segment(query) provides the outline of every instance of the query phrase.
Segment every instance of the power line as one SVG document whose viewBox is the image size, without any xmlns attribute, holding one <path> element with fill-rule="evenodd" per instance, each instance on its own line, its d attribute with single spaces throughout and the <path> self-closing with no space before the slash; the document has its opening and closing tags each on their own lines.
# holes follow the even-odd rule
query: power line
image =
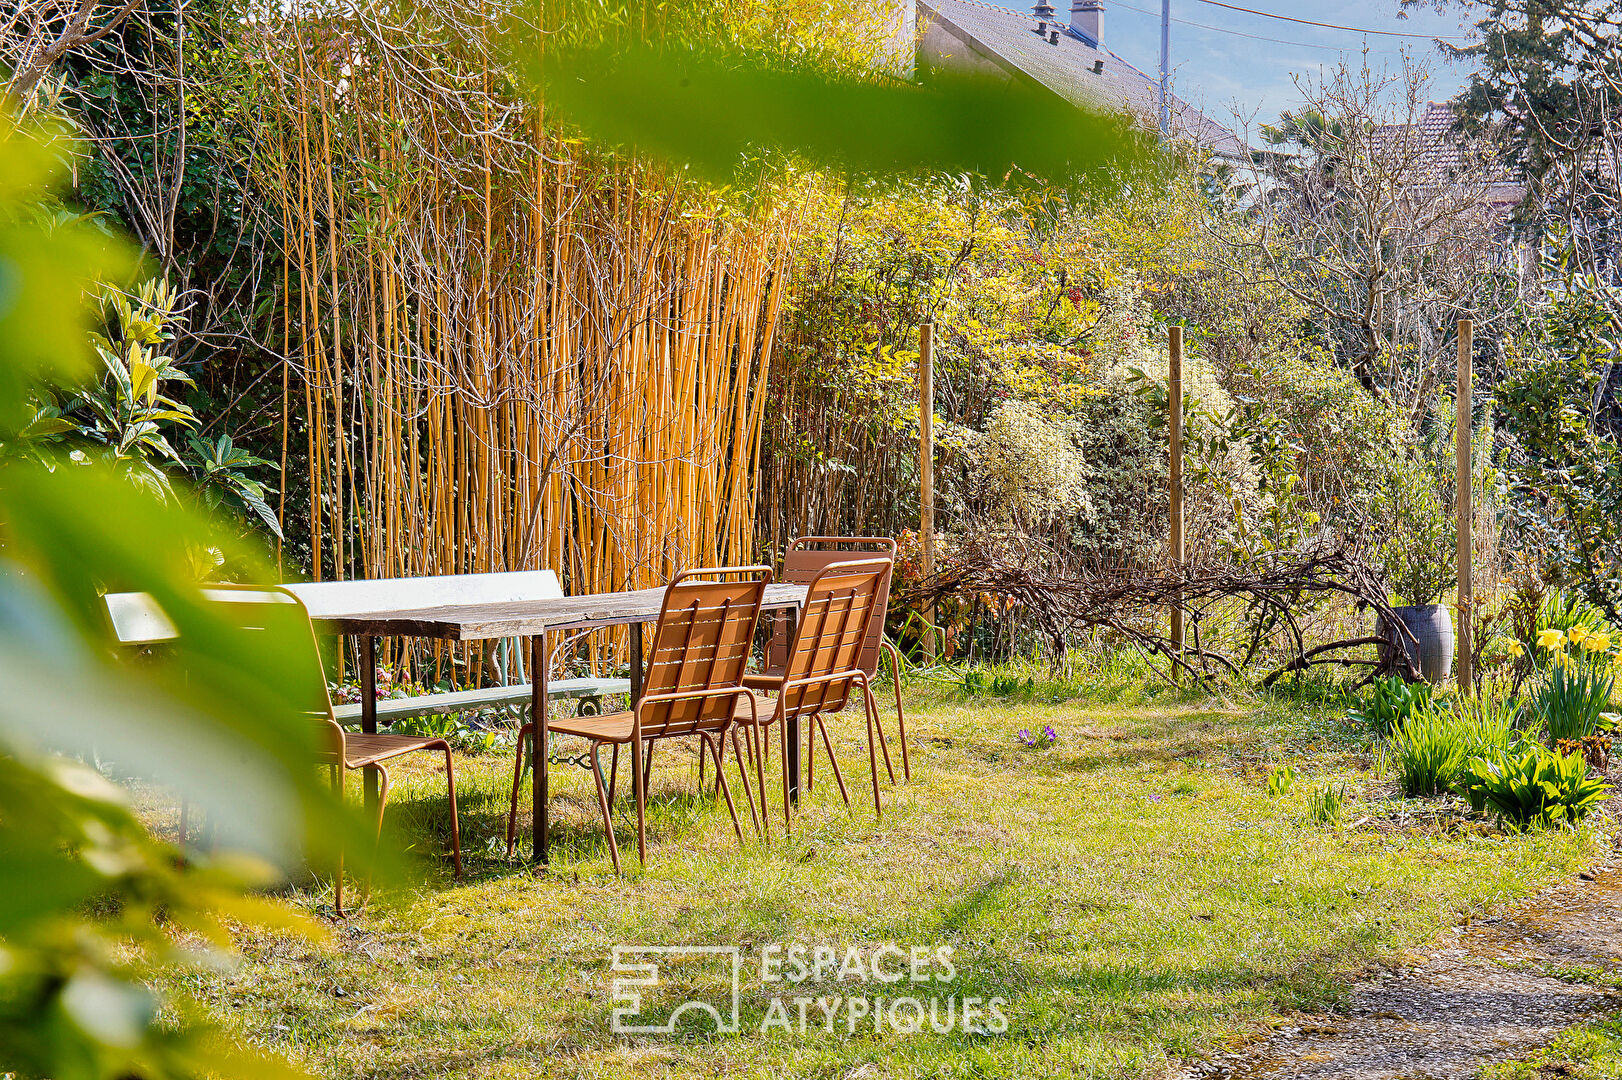
<svg viewBox="0 0 1622 1080">
<path fill-rule="evenodd" d="M 1171 21 L 1186 26 L 1248 39 L 1283 45 L 1343 52 L 1347 51 L 1346 47 L 1317 43 L 1293 41 L 1258 35 L 1197 22 L 1173 16 Z M 1160 13 L 1132 6 L 1119 0 L 1112 0 L 1112 6 L 1150 16 L 1158 20 Z"/>
<path fill-rule="evenodd" d="M 1221 0 L 1200 0 L 1200 2 L 1237 12 L 1315 27 L 1355 33 L 1428 40 L 1437 40 L 1435 35 L 1349 27 L 1257 10 L 1226 3 Z"/>
</svg>

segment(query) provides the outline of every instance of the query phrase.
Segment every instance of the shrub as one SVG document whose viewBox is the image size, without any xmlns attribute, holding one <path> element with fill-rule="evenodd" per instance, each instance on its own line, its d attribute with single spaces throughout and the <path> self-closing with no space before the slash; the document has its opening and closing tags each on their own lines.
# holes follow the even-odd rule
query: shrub
<svg viewBox="0 0 1622 1080">
<path fill-rule="evenodd" d="M 1516 829 L 1575 822 L 1585 817 L 1594 805 L 1606 797 L 1612 788 L 1602 777 L 1592 776 L 1581 754 L 1565 755 L 1531 740 L 1520 740 L 1496 754 L 1468 759 L 1460 775 L 1474 803 L 1493 809 L 1505 824 Z"/>
<path fill-rule="evenodd" d="M 1432 688 L 1426 683 L 1408 683 L 1399 674 L 1376 680 L 1370 684 L 1367 701 L 1348 711 L 1348 720 L 1366 726 L 1376 735 L 1387 736 L 1409 716 L 1431 708 Z"/>
<path fill-rule="evenodd" d="M 1472 741 L 1470 726 L 1451 713 L 1432 706 L 1408 715 L 1393 731 L 1390 737 L 1390 749 L 1394 753 L 1399 772 L 1399 782 L 1404 794 L 1409 797 L 1436 795 L 1449 788 L 1465 760 Z"/>
</svg>

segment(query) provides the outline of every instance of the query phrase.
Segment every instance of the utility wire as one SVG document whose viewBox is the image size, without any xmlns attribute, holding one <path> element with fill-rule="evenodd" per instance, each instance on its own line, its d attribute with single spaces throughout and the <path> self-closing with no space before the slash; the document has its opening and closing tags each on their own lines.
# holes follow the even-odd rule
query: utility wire
<svg viewBox="0 0 1622 1080">
<path fill-rule="evenodd" d="M 1171 21 L 1186 26 L 1248 39 L 1284 45 L 1340 52 L 1346 52 L 1348 47 L 1319 43 L 1311 43 L 1281 39 L 1253 34 L 1189 20 L 1173 16 Z M 1112 0 L 1111 6 L 1149 16 L 1157 20 L 1161 17 L 1160 13 L 1136 7 L 1118 0 Z"/>
<path fill-rule="evenodd" d="M 1299 24 L 1322 28 L 1356 33 L 1426 40 L 1437 40 L 1436 35 L 1350 27 L 1262 11 L 1239 6 L 1217 0 L 1200 0 L 1200 2 L 1233 11 Z"/>
</svg>

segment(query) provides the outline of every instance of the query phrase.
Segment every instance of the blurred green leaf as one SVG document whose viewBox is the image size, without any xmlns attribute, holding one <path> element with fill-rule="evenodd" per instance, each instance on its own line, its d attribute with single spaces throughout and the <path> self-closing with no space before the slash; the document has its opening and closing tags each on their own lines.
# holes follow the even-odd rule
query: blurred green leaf
<svg viewBox="0 0 1622 1080">
<path fill-rule="evenodd" d="M 90 374 L 87 333 L 95 314 L 86 302 L 86 289 L 93 281 L 118 277 L 134 266 L 132 251 L 81 217 L 60 218 L 23 201 L 25 196 L 45 197 L 65 171 L 66 146 L 58 140 L 19 129 L 0 111 L 0 342 L 0 441 L 27 424 L 34 414 L 30 396 L 41 380 L 74 382 Z"/>
<path fill-rule="evenodd" d="M 629 147 L 723 183 L 734 178 L 747 159 L 765 150 L 783 150 L 817 165 L 872 175 L 924 170 L 1065 188 L 1083 182 L 1097 187 L 1154 159 L 1154 141 L 1125 116 L 1083 110 L 1035 84 L 989 76 L 938 73 L 921 85 L 878 75 L 867 79 L 829 72 L 809 64 L 791 64 L 704 42 L 547 44 L 514 32 L 509 48 L 518 69 L 545 103 L 550 116 L 560 115 L 597 140 Z"/>
</svg>

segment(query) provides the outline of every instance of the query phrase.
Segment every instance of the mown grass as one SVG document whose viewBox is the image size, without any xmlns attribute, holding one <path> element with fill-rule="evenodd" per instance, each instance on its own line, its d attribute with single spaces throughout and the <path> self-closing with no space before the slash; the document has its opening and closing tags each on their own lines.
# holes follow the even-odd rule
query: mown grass
<svg viewBox="0 0 1622 1080">
<path fill-rule="evenodd" d="M 1579 1024 L 1558 1035 L 1548 1046 L 1516 1059 L 1488 1066 L 1479 1073 L 1479 1080 L 1543 1080 L 1554 1077 L 1569 1077 L 1575 1080 L 1617 1080 L 1622 1077 L 1622 1017 L 1610 1017 Z"/>
<path fill-rule="evenodd" d="M 942 680 L 912 689 L 913 784 L 888 788 L 882 821 L 873 817 L 857 723 L 840 719 L 835 732 L 857 804 L 847 813 L 824 773 L 789 839 L 737 848 L 725 810 L 694 794 L 694 772 L 668 751 L 656 780 L 648 867 L 614 877 L 583 772 L 557 768 L 560 823 L 552 870 L 537 875 L 499 851 L 511 759 L 498 754 L 459 760 L 468 880 L 453 883 L 443 860 L 443 779 L 426 764 L 400 770 L 390 812 L 397 839 L 435 856 L 319 947 L 268 935 L 249 936 L 236 970 L 185 975 L 186 989 L 214 1003 L 244 1038 L 283 1051 L 322 1076 L 938 1077 L 1139 1076 L 1263 1031 L 1278 1015 L 1341 1001 L 1356 975 L 1421 943 L 1465 910 L 1503 904 L 1589 862 L 1605 828 L 1505 836 L 1390 812 L 1389 785 L 1333 703 L 1307 697 L 1228 702 L 1137 689 L 1106 705 L 1056 701 L 1034 688 L 1016 701 L 970 695 Z M 1005 997 L 1006 1033 L 902 1034 L 859 1027 L 760 1032 L 772 994 L 807 990 L 763 986 L 746 963 L 741 1034 L 721 1036 L 686 1023 L 674 1037 L 612 1035 L 611 951 L 616 944 L 740 945 L 747 957 L 773 942 L 872 950 L 885 943 L 953 948 L 952 996 Z M 1346 785 L 1349 804 L 1341 826 L 1312 824 L 1307 802 L 1328 784 Z M 895 996 L 894 986 L 825 981 L 810 994 Z M 1027 752 L 1013 734 L 1048 723 L 1061 733 L 1056 748 Z M 1268 798 L 1265 776 L 1283 762 L 1301 775 L 1289 796 Z M 327 896 L 296 894 L 288 902 L 321 911 Z M 618 836 L 635 867 L 628 813 Z"/>
</svg>

